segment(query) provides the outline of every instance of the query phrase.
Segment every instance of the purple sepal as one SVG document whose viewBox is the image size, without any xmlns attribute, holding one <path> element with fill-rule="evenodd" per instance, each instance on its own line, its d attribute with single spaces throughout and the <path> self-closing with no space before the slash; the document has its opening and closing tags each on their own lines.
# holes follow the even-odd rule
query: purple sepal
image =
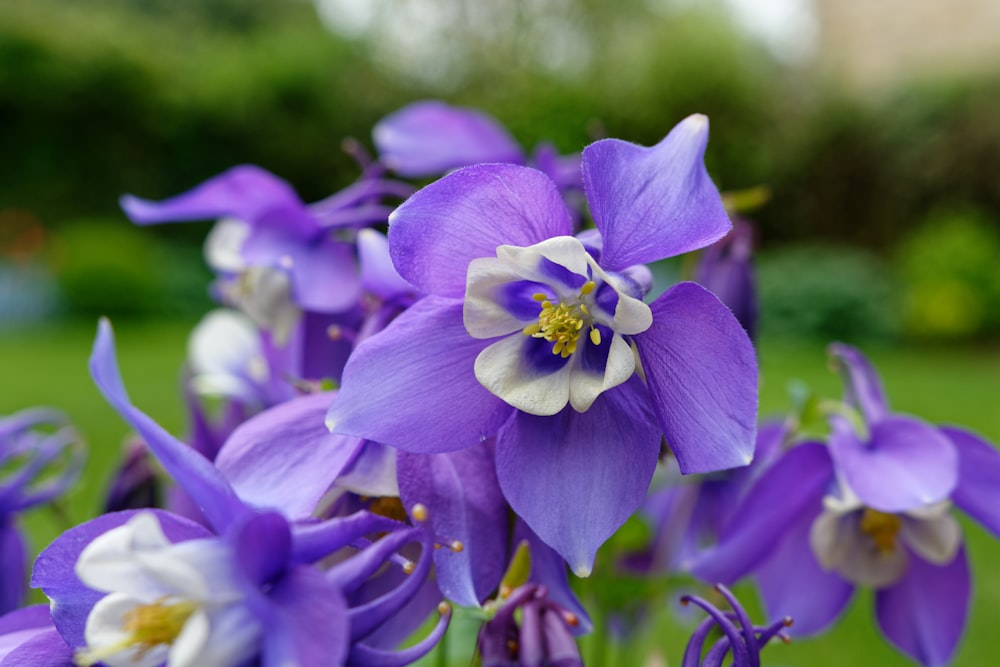
<svg viewBox="0 0 1000 667">
<path fill-rule="evenodd" d="M 749 223 L 743 220 L 735 220 L 732 230 L 719 241 L 705 248 L 701 255 L 696 272 L 696 281 L 717 296 L 733 313 L 752 340 L 756 337 L 758 313 L 758 305 L 752 266 L 752 229 Z"/>
<path fill-rule="evenodd" d="M 937 429 L 916 418 L 900 415 L 892 415 L 870 424 L 868 442 L 862 441 L 845 418 L 835 415 L 830 417 L 831 429 L 829 449 L 838 471 L 848 485 L 865 505 L 884 512 L 899 512 L 927 505 L 948 498 L 958 482 L 958 455 L 952 442 Z"/>
<path fill-rule="evenodd" d="M 11 649 L 4 655 L 0 650 L 0 667 L 76 667 L 73 651 L 54 628 L 46 628 L 34 633 Z"/>
<path fill-rule="evenodd" d="M 789 525 L 805 513 L 815 512 L 816 503 L 821 500 L 834 480 L 833 465 L 826 447 L 819 443 L 804 443 L 790 449 L 759 476 L 745 495 L 738 510 L 731 516 L 715 547 L 707 549 L 692 562 L 683 565 L 702 581 L 732 583 L 755 569 L 779 544 Z"/>
<path fill-rule="evenodd" d="M 423 455 L 399 452 L 397 462 L 400 499 L 408 510 L 418 503 L 427 508 L 427 526 L 432 536 L 446 543 L 457 541 L 462 544 L 461 552 L 445 548 L 435 550 L 434 557 L 438 585 L 445 597 L 464 607 L 477 607 L 498 585 L 504 571 L 509 530 L 507 505 L 496 477 L 493 442 L 485 442 L 455 452 Z"/>
<path fill-rule="evenodd" d="M 428 100 L 412 103 L 383 118 L 373 129 L 373 139 L 381 162 L 389 169 L 405 177 L 419 178 L 441 174 L 453 168 L 488 162 L 509 162 L 521 164 L 525 161 L 520 146 L 498 122 L 486 114 L 473 109 L 451 106 L 439 101 Z"/>
<path fill-rule="evenodd" d="M 0 614 L 5 614 L 18 608 L 24 603 L 27 591 L 27 546 L 17 522 L 15 514 L 9 514 L 0 518 Z"/>
<path fill-rule="evenodd" d="M 516 513 L 523 518 L 539 537 L 566 559 L 572 570 L 579 576 L 588 576 L 598 547 L 619 528 L 641 503 L 655 469 L 660 445 L 660 435 L 646 410 L 648 395 L 639 378 L 633 376 L 629 381 L 600 395 L 587 412 L 578 413 L 568 406 L 555 416 L 539 417 L 518 411 L 497 435 L 497 475 L 504 494 Z M 622 443 L 627 443 L 628 452 L 623 454 Z"/>
<path fill-rule="evenodd" d="M 941 566 L 929 563 L 911 551 L 907 571 L 899 581 L 892 586 L 877 591 L 875 596 L 876 616 L 879 627 L 892 644 L 925 667 L 942 667 L 950 662 L 965 627 L 971 599 L 971 578 L 965 548 L 961 547 L 951 563 Z"/>
<path fill-rule="evenodd" d="M 810 509 L 806 509 L 785 528 L 785 533 L 770 556 L 754 573 L 768 617 L 773 621 L 789 616 L 796 622 L 789 633 L 798 636 L 813 635 L 826 629 L 838 618 L 852 598 L 855 586 L 835 572 L 825 571 L 817 561 L 810 545 L 810 530 L 815 519 L 822 510 L 822 498 L 816 498 Z"/>
<path fill-rule="evenodd" d="M 37 604 L 23 607 L 0 616 L 0 636 L 31 629 L 41 629 L 52 626 L 52 622 L 48 604 Z"/>
<path fill-rule="evenodd" d="M 359 344 L 345 368 L 343 386 L 329 408 L 326 423 L 332 432 L 368 439 L 415 453 L 428 453 L 457 450 L 479 443 L 492 436 L 514 409 L 486 390 L 475 378 L 474 359 L 490 342 L 469 337 L 463 323 L 462 302 L 430 296 L 422 299 L 392 322 L 386 329 Z"/>
<path fill-rule="evenodd" d="M 841 343 L 833 343 L 828 348 L 828 352 L 843 376 L 846 403 L 860 412 L 867 423 L 872 424 L 888 416 L 889 406 L 878 373 L 867 358 L 857 348 Z"/>
<path fill-rule="evenodd" d="M 261 667 L 284 667 L 291 664 L 300 667 L 321 667 L 344 664 L 350 645 L 348 620 L 345 602 L 339 590 L 325 579 L 323 573 L 313 567 L 303 566 L 290 569 L 269 590 L 263 603 L 258 597 L 255 605 L 265 627 L 261 657 Z"/>
<path fill-rule="evenodd" d="M 755 352 L 746 332 L 728 309 L 713 295 L 696 283 L 680 283 L 667 291 L 651 304 L 654 322 L 648 330 L 634 337 L 659 423 L 683 473 L 706 472 L 748 465 L 753 455 L 756 429 L 758 372 Z"/>
<path fill-rule="evenodd" d="M 605 139 L 590 145 L 583 152 L 583 175 L 594 221 L 603 238 L 602 267 L 613 270 L 621 270 L 631 265 L 648 263 L 704 247 L 723 237 L 732 227 L 720 197 L 704 166 L 703 159 L 708 137 L 708 119 L 701 115 L 693 115 L 681 122 L 657 145 L 649 148 L 614 139 Z"/>
<path fill-rule="evenodd" d="M 98 536 L 125 523 L 139 512 L 151 512 L 156 516 L 165 535 L 172 543 L 211 536 L 208 530 L 201 525 L 160 510 L 145 509 L 103 515 L 66 531 L 41 552 L 35 562 L 31 583 L 32 587 L 41 588 L 51 600 L 51 611 L 53 622 L 65 641 L 73 648 L 80 648 L 86 645 L 84 634 L 85 623 L 91 607 L 106 594 L 86 587 L 76 576 L 74 567 L 83 549 Z"/>
<path fill-rule="evenodd" d="M 507 164 L 484 164 L 461 169 L 421 189 L 400 206 L 389 218 L 390 252 L 395 266 L 401 276 L 424 292 L 454 298 L 461 298 L 465 295 L 467 267 L 472 259 L 495 256 L 499 245 L 530 246 L 552 237 L 572 234 L 572 222 L 554 183 L 543 173 L 530 168 Z"/>
<path fill-rule="evenodd" d="M 316 230 L 316 221 L 309 215 L 300 199 L 288 183 L 263 169 L 252 165 L 241 165 L 230 169 L 208 180 L 189 191 L 156 203 L 125 194 L 120 201 L 121 207 L 135 224 L 155 224 L 167 222 L 233 217 L 253 225 L 265 225 L 285 229 L 306 237 Z"/>
<path fill-rule="evenodd" d="M 271 408 L 247 420 L 234 431 L 218 454 L 216 466 L 229 482 L 242 501 L 257 507 L 276 509 L 290 519 L 306 518 L 312 515 L 319 501 L 338 476 L 354 459 L 363 443 L 355 437 L 332 435 L 324 424 L 325 414 L 335 392 L 304 395 Z"/>
<path fill-rule="evenodd" d="M 251 510 L 239 500 L 232 488 L 219 471 L 197 451 L 174 438 L 145 414 L 132 405 L 122 382 L 115 357 L 114 338 L 110 323 L 102 318 L 99 324 L 98 332 L 90 359 L 90 371 L 93 379 L 105 398 L 116 410 L 140 435 L 171 477 L 186 491 L 217 530 L 222 533 L 232 522 L 247 515 Z"/>
<path fill-rule="evenodd" d="M 269 583 L 284 571 L 288 563 L 291 550 L 291 534 L 289 524 L 279 513 L 264 513 L 252 516 L 240 525 L 235 527 L 231 537 L 240 567 L 249 581 L 258 586 L 262 586 Z"/>
<path fill-rule="evenodd" d="M 1000 452 L 990 443 L 976 434 L 960 428 L 944 426 L 938 428 L 955 446 L 958 453 L 959 467 L 959 479 L 950 499 L 961 509 L 989 530 L 996 536 L 1000 537 L 1000 504 L 997 499 L 997 491 L 1000 487 Z"/>
</svg>

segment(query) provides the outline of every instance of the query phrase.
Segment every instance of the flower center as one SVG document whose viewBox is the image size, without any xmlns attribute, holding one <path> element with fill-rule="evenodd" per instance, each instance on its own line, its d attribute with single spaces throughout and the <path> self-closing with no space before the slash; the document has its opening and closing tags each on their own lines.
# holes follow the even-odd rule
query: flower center
<svg viewBox="0 0 1000 667">
<path fill-rule="evenodd" d="M 133 647 L 139 647 L 134 659 L 139 660 L 158 645 L 171 645 L 181 633 L 189 618 L 199 608 L 195 602 L 187 601 L 165 604 L 166 596 L 150 604 L 139 605 L 125 613 L 122 620 L 122 630 L 128 635 L 119 642 L 96 649 L 79 651 L 75 657 L 76 664 L 82 667 L 89 667 L 123 650 Z"/>
<path fill-rule="evenodd" d="M 541 310 L 538 317 L 538 322 L 524 327 L 522 334 L 537 338 L 541 338 L 554 343 L 552 353 L 565 358 L 575 352 L 580 334 L 585 324 L 590 326 L 590 338 L 594 345 L 600 345 L 601 339 L 600 331 L 594 326 L 592 318 L 583 298 L 595 291 L 596 285 L 594 281 L 588 281 L 581 288 L 577 299 L 567 302 L 553 302 L 545 293 L 535 293 L 532 298 L 541 303 Z"/>
<path fill-rule="evenodd" d="M 887 554 L 895 551 L 897 535 L 903 522 L 897 515 L 885 513 L 865 507 L 860 520 L 860 530 L 871 539 L 880 553 Z"/>
</svg>

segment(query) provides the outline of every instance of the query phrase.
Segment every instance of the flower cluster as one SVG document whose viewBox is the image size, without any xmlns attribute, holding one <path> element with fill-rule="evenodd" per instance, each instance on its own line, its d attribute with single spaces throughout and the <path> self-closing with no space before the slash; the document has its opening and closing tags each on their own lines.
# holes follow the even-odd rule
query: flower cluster
<svg viewBox="0 0 1000 667">
<path fill-rule="evenodd" d="M 857 585 L 875 588 L 878 624 L 892 643 L 925 666 L 945 664 L 953 653 L 968 612 L 969 570 L 953 506 L 1000 532 L 992 489 L 1000 479 L 1000 455 L 978 435 L 891 412 L 874 369 L 858 350 L 838 343 L 830 351 L 845 379 L 844 400 L 822 404 L 827 426 L 822 439 L 793 419 L 757 424 L 756 297 L 753 289 L 751 224 L 738 218 L 736 227 L 704 165 L 709 121 L 699 114 L 684 119 L 653 147 L 604 138 L 565 158 L 545 144 L 528 156 L 503 127 L 479 111 L 423 101 L 385 117 L 373 130 L 376 157 L 349 143 L 361 170 L 356 182 L 322 201 L 306 204 L 285 181 L 255 166 L 237 166 L 180 195 L 158 202 L 125 195 L 121 206 L 135 224 L 217 219 L 205 248 L 220 306 L 191 333 L 182 389 L 191 427 L 182 439 L 168 433 L 129 398 L 119 373 L 111 324 L 102 319 L 89 363 L 95 385 L 135 434 L 107 496 L 106 513 L 66 531 L 38 556 L 31 580 L 51 604 L 21 608 L 24 567 L 15 512 L 61 494 L 80 468 L 75 435 L 56 412 L 28 411 L 0 420 L 0 454 L 5 460 L 0 548 L 3 570 L 0 666 L 31 664 L 121 667 L 405 665 L 434 649 L 459 614 L 479 623 L 467 642 L 482 665 L 583 665 L 578 637 L 597 629 L 580 599 L 601 599 L 595 579 L 632 575 L 650 583 L 680 571 L 714 585 L 731 612 L 695 595 L 683 599 L 710 614 L 694 631 L 682 665 L 760 665 L 760 649 L 774 636 L 819 632 L 841 613 Z M 693 279 L 654 290 L 651 263 L 703 250 Z M 749 575 L 758 581 L 771 624 L 757 627 L 724 585 Z M 650 538 L 607 559 L 608 542 L 636 514 L 651 523 Z M 629 611 L 611 596 L 601 619 L 621 618 Z"/>
</svg>

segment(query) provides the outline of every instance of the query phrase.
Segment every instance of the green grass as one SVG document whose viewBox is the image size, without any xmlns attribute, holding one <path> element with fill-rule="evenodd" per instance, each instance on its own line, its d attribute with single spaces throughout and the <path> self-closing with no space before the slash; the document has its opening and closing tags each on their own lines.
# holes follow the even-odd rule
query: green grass
<svg viewBox="0 0 1000 667">
<path fill-rule="evenodd" d="M 90 382 L 86 364 L 96 324 L 79 323 L 35 330 L 0 333 L 0 415 L 37 404 L 62 408 L 85 436 L 91 453 L 81 484 L 64 503 L 67 517 L 76 523 L 95 515 L 128 428 L 107 405 Z M 944 348 L 886 347 L 865 349 L 881 372 L 894 410 L 923 416 L 928 421 L 964 425 L 1000 443 L 1000 347 Z M 122 373 L 133 401 L 172 433 L 183 434 L 184 421 L 179 388 L 180 366 L 185 354 L 186 337 L 194 322 L 122 322 L 115 327 Z M 912 664 L 885 644 L 874 625 L 871 593 L 863 593 L 855 598 L 849 613 L 825 637 L 767 648 L 766 664 L 818 667 L 852 665 L 904 666 Z M 976 583 L 969 624 L 955 665 L 984 665 L 994 663 L 993 633 L 1000 620 L 1000 547 L 1000 542 L 969 521 L 963 522 Z M 762 366 L 761 414 L 777 414 L 788 407 L 787 383 L 797 378 L 828 397 L 840 396 L 840 380 L 828 369 L 823 345 L 767 341 L 759 347 Z M 678 665 L 689 628 L 664 616 L 626 646 L 586 644 L 593 665 L 641 664 L 655 646 L 665 652 L 669 664 Z M 41 548 L 65 527 L 65 520 L 48 510 L 36 510 L 27 518 L 34 548 Z M 453 637 L 453 657 L 469 638 Z M 751 589 L 742 586 L 738 591 L 752 599 Z"/>
</svg>

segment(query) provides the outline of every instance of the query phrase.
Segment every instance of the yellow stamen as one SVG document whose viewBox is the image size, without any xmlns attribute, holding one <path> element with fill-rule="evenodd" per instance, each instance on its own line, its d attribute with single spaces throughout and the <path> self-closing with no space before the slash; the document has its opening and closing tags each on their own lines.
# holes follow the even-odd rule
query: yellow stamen
<svg viewBox="0 0 1000 667">
<path fill-rule="evenodd" d="M 863 511 L 859 526 L 861 531 L 871 538 L 877 550 L 882 554 L 892 553 L 896 548 L 896 537 L 902 525 L 902 521 L 898 515 L 885 513 L 866 507 Z"/>
<path fill-rule="evenodd" d="M 583 295 L 587 295 L 593 292 L 596 287 L 596 283 L 593 281 L 587 281 L 581 288 L 580 293 Z"/>
<path fill-rule="evenodd" d="M 590 331 L 590 340 L 595 346 L 599 346 L 601 343 L 601 335 L 600 331 L 596 328 L 592 327 Z"/>
</svg>

